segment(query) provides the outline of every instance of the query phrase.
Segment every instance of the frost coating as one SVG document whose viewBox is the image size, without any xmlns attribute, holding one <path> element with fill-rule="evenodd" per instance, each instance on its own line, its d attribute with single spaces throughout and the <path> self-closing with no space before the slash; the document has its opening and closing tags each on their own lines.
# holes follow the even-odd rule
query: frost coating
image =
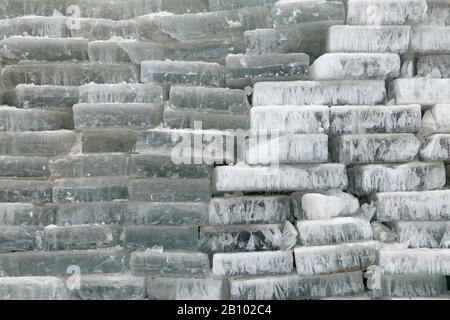
<svg viewBox="0 0 450 320">
<path fill-rule="evenodd" d="M 227 277 L 241 275 L 258 275 L 267 274 L 290 273 L 294 270 L 294 260 L 292 251 L 268 251 L 266 252 L 231 253 L 216 253 L 213 257 L 213 274 L 217 276 L 225 276 Z"/>
<path fill-rule="evenodd" d="M 269 190 L 276 191 L 315 190 L 335 188 L 336 189 L 344 189 L 347 185 L 347 177 L 344 165 L 336 164 L 322 164 L 318 165 L 305 165 L 270 167 L 241 165 L 216 167 L 213 172 L 213 186 L 217 192 L 238 191 L 264 191 Z"/>
<path fill-rule="evenodd" d="M 326 162 L 328 159 L 328 136 L 323 134 L 285 134 L 275 138 L 264 135 L 260 136 L 251 136 L 247 148 L 247 164 L 253 164 L 288 163 L 311 163 Z"/>
<path fill-rule="evenodd" d="M 362 270 L 375 263 L 376 259 L 376 251 L 372 242 L 358 242 L 350 244 L 326 245 L 321 246 L 299 247 L 295 248 L 295 261 L 297 272 L 301 276 L 332 273 L 345 272 L 356 270 Z"/>
<path fill-rule="evenodd" d="M 381 221 L 410 220 L 450 220 L 450 190 L 437 190 L 433 191 L 426 191 L 398 192 L 376 193 L 369 198 L 374 201 L 376 205 L 376 220 Z"/>
<path fill-rule="evenodd" d="M 259 278 L 247 279 L 230 279 L 230 291 L 232 300 L 289 300 L 319 298 L 329 296 L 347 296 L 362 293 L 364 289 L 361 272 L 352 272 L 350 273 L 341 273 L 328 275 L 301 277 L 297 275 L 290 275 Z"/>
<path fill-rule="evenodd" d="M 448 262 L 450 258 L 450 249 L 379 249 L 379 265 L 384 273 L 389 274 L 411 274 L 434 275 L 447 275 L 450 271 L 450 265 Z"/>
<path fill-rule="evenodd" d="M 172 278 L 163 277 L 159 278 L 147 278 L 147 293 L 149 299 L 166 300 L 218 300 L 226 298 L 226 286 L 223 280 L 220 279 L 208 278 L 195 279 L 191 278 Z"/>
<path fill-rule="evenodd" d="M 409 242 L 409 248 L 439 248 L 442 240 L 446 231 L 450 226 L 450 222 L 415 221 L 397 221 L 393 223 L 393 225 L 399 242 Z"/>
<path fill-rule="evenodd" d="M 372 229 L 368 220 L 360 217 L 338 217 L 333 219 L 321 220 L 311 220 L 297 221 L 297 227 L 299 234 L 300 243 L 303 245 L 315 245 L 336 243 L 358 241 L 372 240 Z"/>
<path fill-rule="evenodd" d="M 424 140 L 420 149 L 420 154 L 421 158 L 425 161 L 441 161 L 450 159 L 450 134 L 436 134 L 428 137 Z"/>
<path fill-rule="evenodd" d="M 377 221 L 372 221 L 371 224 L 373 235 L 374 240 L 380 241 L 385 243 L 394 242 L 397 238 L 397 236 L 394 231 Z"/>
<path fill-rule="evenodd" d="M 400 60 L 399 55 L 387 53 L 329 53 L 321 56 L 315 60 L 310 69 L 310 77 L 314 80 L 355 80 L 360 79 L 364 80 L 371 79 L 391 79 L 399 76 L 400 70 Z"/>
<path fill-rule="evenodd" d="M 450 133 L 450 104 L 437 104 L 426 111 L 422 119 L 422 127 L 420 131 L 421 134 L 426 135 L 432 133 Z"/>
<path fill-rule="evenodd" d="M 364 195 L 377 192 L 406 191 L 421 190 L 430 190 L 442 188 L 445 184 L 445 168 L 443 163 L 437 162 L 408 162 L 410 163 L 396 165 L 392 164 L 366 165 L 356 166 L 348 169 L 349 191 L 358 195 Z"/>
<path fill-rule="evenodd" d="M 282 105 L 278 106 L 255 106 L 250 109 L 250 119 L 251 129 L 256 132 L 270 130 L 277 130 L 281 132 L 286 132 L 310 134 L 317 133 L 327 133 L 330 125 L 329 112 L 328 106 L 315 106 L 311 105 L 305 106 L 297 106 Z"/>
<path fill-rule="evenodd" d="M 359 207 L 359 202 L 357 198 L 350 194 L 337 190 L 329 190 L 320 193 L 316 192 L 312 193 L 293 193 L 291 196 L 294 209 L 294 215 L 298 218 L 314 220 L 319 219 L 330 219 L 335 217 L 352 215 L 358 211 Z"/>
<path fill-rule="evenodd" d="M 387 275 L 385 274 L 381 276 L 381 293 L 383 296 L 404 297 L 435 297 L 447 293 L 447 282 L 445 276 L 414 275 Z"/>
<path fill-rule="evenodd" d="M 421 107 L 417 104 L 412 105 L 398 106 L 332 106 L 330 109 L 330 131 L 333 134 L 348 133 L 399 133 L 414 132 L 418 131 L 421 126 Z"/>
<path fill-rule="evenodd" d="M 305 105 L 309 104 L 322 105 L 371 105 L 384 103 L 386 96 L 384 81 L 372 80 L 350 81 L 298 81 L 276 82 L 261 82 L 254 84 L 253 105 L 259 106 L 276 105 Z"/>
<path fill-rule="evenodd" d="M 149 84 L 131 83 L 109 84 L 102 84 L 91 83 L 80 86 L 79 90 L 80 98 L 80 103 L 88 103 L 92 104 L 99 103 L 162 103 L 163 99 L 163 90 L 160 86 Z"/>
<path fill-rule="evenodd" d="M 347 26 L 335 25 L 330 27 L 327 37 L 327 52 L 348 52 L 383 53 L 405 53 L 408 51 L 410 39 L 410 26 Z"/>
<path fill-rule="evenodd" d="M 4 277 L 0 279 L 0 295 L 3 300 L 64 300 L 69 298 L 69 293 L 64 283 L 61 279 L 54 277 Z"/>
<path fill-rule="evenodd" d="M 423 78 L 402 79 L 396 79 L 391 82 L 389 86 L 389 99 L 395 99 L 395 104 L 420 104 L 423 106 L 430 106 L 443 103 L 450 103 L 450 92 L 448 88 L 450 85 L 450 79 L 443 79 Z"/>
<path fill-rule="evenodd" d="M 428 6 L 426 0 L 349 0 L 347 6 L 348 10 L 347 15 L 347 23 L 353 25 L 389 25 L 414 24 L 421 23 L 424 19 L 426 15 Z"/>
<path fill-rule="evenodd" d="M 290 196 L 249 196 L 247 197 L 213 198 L 211 200 L 208 207 L 208 213 L 209 217 L 208 222 L 211 225 L 221 225 L 247 223 L 274 223 L 288 220 L 292 220 Z"/>
</svg>

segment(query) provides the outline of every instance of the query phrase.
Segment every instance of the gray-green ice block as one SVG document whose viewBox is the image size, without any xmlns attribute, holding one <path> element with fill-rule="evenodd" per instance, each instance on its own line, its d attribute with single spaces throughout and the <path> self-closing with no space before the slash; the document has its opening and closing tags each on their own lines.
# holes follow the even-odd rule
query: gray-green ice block
<svg viewBox="0 0 450 320">
<path fill-rule="evenodd" d="M 372 229 L 368 220 L 362 217 L 338 217 L 336 218 L 321 220 L 301 220 L 297 221 L 297 227 L 299 234 L 300 243 L 305 246 L 312 245 L 317 245 L 337 243 L 361 241 L 367 241 L 372 239 Z"/>
<path fill-rule="evenodd" d="M 172 178 L 176 179 L 181 178 L 191 178 L 196 179 L 209 178 L 211 167 L 205 164 L 176 164 L 171 160 L 170 156 L 151 154 L 134 154 L 130 155 L 129 170 L 129 175 L 133 177 L 144 178 L 160 177 L 165 178 Z"/>
<path fill-rule="evenodd" d="M 198 226 L 129 226 L 124 228 L 123 240 L 123 244 L 126 249 L 131 251 L 138 250 L 144 250 L 147 248 L 151 248 L 154 246 L 159 246 L 167 250 L 178 250 L 197 251 L 198 245 Z"/>
<path fill-rule="evenodd" d="M 217 276 L 227 277 L 272 274 L 292 273 L 294 269 L 294 257 L 292 251 L 262 251 L 260 252 L 246 252 L 224 253 L 216 253 L 213 257 L 213 274 Z"/>
<path fill-rule="evenodd" d="M 95 129 L 83 130 L 82 135 L 82 153 L 107 153 L 128 152 L 132 152 L 136 148 L 137 132 L 132 130 L 124 129 L 108 129 L 107 130 L 103 129 Z"/>
<path fill-rule="evenodd" d="M 274 0 L 209 0 L 209 7 L 211 11 L 230 10 L 239 8 L 256 6 L 265 5 L 269 5 L 273 4 L 278 1 Z"/>
<path fill-rule="evenodd" d="M 274 27 L 292 24 L 303 24 L 324 21 L 328 21 L 334 24 L 343 24 L 345 20 L 345 12 L 344 3 L 341 1 L 323 1 L 318 0 L 314 1 L 278 1 L 273 7 L 271 11 L 271 19 L 272 17 Z"/>
<path fill-rule="evenodd" d="M 87 104 L 82 103 L 73 105 L 73 114 L 75 129 L 90 127 L 98 128 L 109 127 L 145 128 L 158 126 L 163 120 L 163 105 L 160 103 L 153 104 L 143 103 L 113 103 Z"/>
<path fill-rule="evenodd" d="M 27 203 L 40 203 L 52 202 L 52 183 L 47 181 L 31 180 L 18 180 L 2 179 L 0 182 L 0 202 L 18 203 L 22 202 Z"/>
<path fill-rule="evenodd" d="M 3 49 L 8 58 L 15 62 L 24 61 L 84 61 L 88 60 L 88 40 L 80 38 L 57 38 L 31 37 L 15 36 L 0 41 L 0 45 Z"/>
<path fill-rule="evenodd" d="M 208 111 L 187 109 L 174 109 L 169 106 L 167 106 L 164 111 L 164 122 L 167 127 L 177 129 L 191 129 L 196 127 L 196 123 L 201 122 L 203 129 L 231 130 L 240 129 L 245 130 L 249 129 L 249 114 L 232 114 L 225 112 Z"/>
<path fill-rule="evenodd" d="M 149 83 L 165 85 L 186 84 L 201 86 L 205 86 L 220 87 L 224 85 L 224 67 L 216 63 L 210 63 L 198 61 L 175 61 L 167 60 L 163 61 L 155 60 L 141 61 L 141 77 L 140 79 L 142 83 Z"/>
<path fill-rule="evenodd" d="M 45 227 L 43 240 L 44 244 L 44 249 L 48 251 L 67 250 L 81 250 L 106 248 L 115 246 L 120 244 L 120 228 L 115 226 L 101 225 L 90 225 L 68 226 L 54 226 L 53 225 Z"/>
<path fill-rule="evenodd" d="M 273 53 L 272 54 L 254 55 L 246 55 L 242 54 L 232 55 L 228 55 L 226 59 L 226 71 L 225 76 L 227 85 L 231 88 L 244 88 L 260 81 L 280 81 L 308 79 L 309 55 L 302 53 L 281 54 Z"/>
<path fill-rule="evenodd" d="M 23 131 L 47 131 L 67 129 L 72 130 L 74 127 L 72 114 L 68 112 L 52 111 L 48 110 L 24 109 L 4 106 L 0 106 L 0 131 L 14 132 Z"/>
<path fill-rule="evenodd" d="M 25 132 L 14 132 L 0 133 L 0 155 L 37 156 L 52 156 L 68 154 L 75 143 L 76 135 L 74 132 L 67 130 L 59 130 L 55 131 Z"/>
<path fill-rule="evenodd" d="M 173 202 L 141 202 L 119 201 L 111 202 L 75 203 L 56 204 L 44 206 L 44 212 L 51 216 L 55 215 L 54 224 L 62 226 L 69 225 L 94 224 L 121 224 L 125 226 L 132 226 L 136 225 L 149 226 L 163 225 L 167 226 L 188 225 L 201 225 L 207 223 L 207 204 L 203 203 L 181 202 L 177 203 Z M 5 218 L 12 216 L 9 210 L 4 212 Z M 0 212 L 2 210 L 0 205 Z"/>
<path fill-rule="evenodd" d="M 59 179 L 54 182 L 53 187 L 53 202 L 59 202 L 63 203 L 72 202 L 98 202 L 128 199 L 128 185 L 129 179 L 125 176 L 115 176 L 117 177 L 85 178 L 79 178 Z"/>
<path fill-rule="evenodd" d="M 62 157 L 51 158 L 48 165 L 52 177 L 72 177 L 76 178 L 81 177 L 107 176 L 128 175 L 128 155 L 120 153 L 113 153 L 109 154 L 86 154 L 70 155 Z"/>
<path fill-rule="evenodd" d="M 420 141 L 416 138 L 414 134 L 408 133 L 392 133 L 386 134 L 351 134 L 338 136 L 330 140 L 330 150 L 334 161 L 348 165 L 352 164 L 367 163 L 400 162 L 405 162 L 412 161 L 417 158 L 420 146 Z"/>
<path fill-rule="evenodd" d="M 282 246 L 283 224 L 249 224 L 247 225 L 210 226 L 200 226 L 200 239 L 199 250 L 210 254 L 224 252 L 248 251 L 277 250 Z"/>
<path fill-rule="evenodd" d="M 179 15 L 163 15 L 159 14 L 142 16 L 135 19 L 138 39 L 146 41 L 167 42 L 173 40 L 185 41 L 205 38 L 222 37 L 231 38 L 241 36 L 244 31 L 272 27 L 272 22 L 270 18 L 270 8 L 267 6 L 258 6 L 233 10 L 229 10 Z"/>
<path fill-rule="evenodd" d="M 374 164 L 354 166 L 348 169 L 348 191 L 357 195 L 366 195 L 379 192 L 410 191 L 422 191 L 442 188 L 445 184 L 445 167 L 443 163 L 439 162 L 410 162 L 405 164 Z"/>
<path fill-rule="evenodd" d="M 326 80 L 324 81 L 306 81 L 262 82 L 256 83 L 254 87 L 253 98 L 253 105 L 259 106 L 282 105 L 307 105 L 311 104 L 320 105 L 368 105 L 383 104 L 386 99 L 386 91 L 384 81 L 376 80 L 362 80 L 358 81 L 352 80 Z"/>
<path fill-rule="evenodd" d="M 71 297 L 64 281 L 56 277 L 2 277 L 0 280 L 0 299 L 3 300 L 65 300 Z"/>
<path fill-rule="evenodd" d="M 145 154 L 156 154 L 170 156 L 173 161 L 180 163 L 202 163 L 209 164 L 216 163 L 220 164 L 225 163 L 232 163 L 234 160 L 234 150 L 235 136 L 233 132 L 214 130 L 182 129 L 152 129 L 138 132 L 135 152 Z"/>
<path fill-rule="evenodd" d="M 64 275 L 69 276 L 76 268 L 80 268 L 81 274 L 94 273 L 115 273 L 122 272 L 126 269 L 125 262 L 126 256 L 121 248 L 115 248 L 111 249 L 85 250 L 66 251 L 38 252 L 28 252 L 0 254 L 0 271 L 2 275 L 11 277 L 24 276 Z"/>
<path fill-rule="evenodd" d="M 399 133 L 416 132 L 420 129 L 422 116 L 421 111 L 421 106 L 417 104 L 412 105 L 403 105 L 393 106 L 389 105 L 383 106 L 332 106 L 330 109 L 330 133 L 334 134 L 355 133 Z"/>
<path fill-rule="evenodd" d="M 200 202 L 209 200 L 211 193 L 210 178 L 185 178 L 181 179 L 165 178 L 148 178 L 146 179 L 136 179 L 130 182 L 129 194 L 130 200 L 139 201 L 164 202 Z"/>
<path fill-rule="evenodd" d="M 80 287 L 73 290 L 73 296 L 81 300 L 141 300 L 145 298 L 146 294 L 146 290 L 145 285 L 146 281 L 146 277 L 140 277 L 127 274 L 104 274 L 102 275 L 92 274 L 81 275 Z"/>
<path fill-rule="evenodd" d="M 283 53 L 296 53 L 303 52 L 313 57 L 317 57 L 323 54 L 325 48 L 327 31 L 330 26 L 334 24 L 332 21 L 325 22 L 321 21 L 315 23 L 288 25 L 275 28 L 258 29 L 244 32 L 245 48 L 246 54 L 260 54 Z"/>
<path fill-rule="evenodd" d="M 203 253 L 193 252 L 158 252 L 150 250 L 140 252 L 138 251 L 131 253 L 130 262 L 132 273 L 136 275 L 145 275 L 169 277 L 184 277 L 197 278 L 202 277 L 210 273 L 210 263 L 207 255 Z"/>
<path fill-rule="evenodd" d="M 22 84 L 48 85 L 61 86 L 78 86 L 89 82 L 104 83 L 138 82 L 139 78 L 139 70 L 137 66 L 132 64 L 113 64 L 91 63 L 77 63 L 68 62 L 64 63 L 29 63 L 5 66 L 2 71 L 1 80 L 5 88 L 13 88 L 17 85 Z"/>
<path fill-rule="evenodd" d="M 360 294 L 364 292 L 363 276 L 359 270 L 358 272 L 340 273 L 326 275 L 301 277 L 297 275 L 287 275 L 267 277 L 231 279 L 230 284 L 231 300 L 293 300 L 316 299 L 331 296 L 346 296 Z"/>
<path fill-rule="evenodd" d="M 17 156 L 0 156 L 0 176 L 4 177 L 39 178 L 47 178 L 50 174 L 48 163 L 48 158 L 44 157 Z"/>
<path fill-rule="evenodd" d="M 149 299 L 156 300 L 219 300 L 228 299 L 229 291 L 226 280 L 214 278 L 178 278 L 156 277 L 147 277 L 147 294 Z"/>
<path fill-rule="evenodd" d="M 208 111 L 228 112 L 238 114 L 246 114 L 250 111 L 250 106 L 248 101 L 246 92 L 242 90 L 223 88 L 210 88 L 198 86 L 172 86 L 170 90 L 170 94 L 169 96 L 171 109 L 196 109 Z"/>
<path fill-rule="evenodd" d="M 375 248 L 375 243 L 371 241 L 361 242 L 314 246 L 302 246 L 294 248 L 296 270 L 299 275 L 303 276 L 324 274 L 344 272 L 360 270 L 364 270 L 371 265 L 375 264 L 377 256 L 377 252 Z"/>
<path fill-rule="evenodd" d="M 53 86 L 49 85 L 39 86 L 32 84 L 20 84 L 15 87 L 12 101 L 7 102 L 11 105 L 17 106 L 19 108 L 41 108 L 58 110 L 61 109 L 68 109 L 70 108 L 79 101 L 79 90 L 77 86 Z"/>
<path fill-rule="evenodd" d="M 50 224 L 53 222 L 53 213 L 45 211 L 42 207 L 36 206 L 32 204 L 22 203 L 0 203 L 0 225 L 18 225 L 27 226 L 38 225 L 42 226 Z"/>
<path fill-rule="evenodd" d="M 293 211 L 290 196 L 233 196 L 235 197 L 212 198 L 209 204 L 208 210 L 209 222 L 210 225 L 223 225 L 234 224 L 257 223 L 280 223 L 286 221 L 293 221 Z"/>
<path fill-rule="evenodd" d="M 89 83 L 79 87 L 79 102 L 82 103 L 94 104 L 115 103 L 162 103 L 163 99 L 163 88 L 160 86 L 149 84 L 131 83 L 105 84 Z"/>
<path fill-rule="evenodd" d="M 376 208 L 375 214 L 376 220 L 381 221 L 411 220 L 418 221 L 435 221 L 450 220 L 450 190 L 435 190 L 432 191 L 391 192 L 377 193 L 370 196 L 369 200 L 374 201 Z"/>
<path fill-rule="evenodd" d="M 31 226 L 0 226 L 0 253 L 16 252 L 25 251 L 30 251 L 42 249 L 42 229 L 37 227 Z"/>
<path fill-rule="evenodd" d="M 59 16 L 60 17 L 30 16 L 26 16 L 13 17 L 9 19 L 2 19 L 0 22 L 0 39 L 8 38 L 12 36 L 23 35 L 25 34 L 29 36 L 36 37 L 63 38 L 69 37 L 70 31 L 67 25 L 67 18 Z M 1 8 L 9 8 L 8 6 Z"/>
</svg>

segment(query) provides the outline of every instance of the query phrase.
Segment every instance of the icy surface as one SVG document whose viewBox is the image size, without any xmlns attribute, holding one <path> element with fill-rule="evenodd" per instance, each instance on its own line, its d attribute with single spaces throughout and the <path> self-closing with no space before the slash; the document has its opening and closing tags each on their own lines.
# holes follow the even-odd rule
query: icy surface
<svg viewBox="0 0 450 320">
<path fill-rule="evenodd" d="M 393 225 L 399 242 L 409 242 L 409 248 L 439 248 L 443 237 L 446 231 L 450 226 L 449 222 L 416 221 L 397 221 L 393 223 Z"/>
<path fill-rule="evenodd" d="M 430 76 L 434 78 L 450 78 L 450 55 L 443 54 L 439 55 L 433 54 L 431 55 L 426 55 L 420 56 L 417 60 L 417 75 L 423 77 Z"/>
<path fill-rule="evenodd" d="M 327 52 L 345 52 L 349 53 L 353 52 L 372 53 L 405 53 L 408 51 L 410 39 L 410 26 L 384 26 L 380 27 L 376 26 L 347 26 L 335 25 L 329 28 L 327 39 Z"/>
<path fill-rule="evenodd" d="M 216 253 L 213 257 L 213 274 L 219 276 L 223 276 L 230 277 L 232 276 L 255 275 L 289 273 L 293 272 L 294 266 L 293 252 L 289 251 L 268 251 L 266 252 L 227 253 Z"/>
<path fill-rule="evenodd" d="M 450 190 L 436 190 L 434 191 L 424 191 L 420 192 L 416 191 L 408 192 L 391 192 L 374 194 L 371 198 L 376 204 L 376 219 L 380 221 L 409 220 L 450 220 Z"/>
<path fill-rule="evenodd" d="M 347 177 L 344 165 L 336 164 L 322 164 L 318 165 L 304 165 L 271 167 L 255 166 L 228 166 L 216 167 L 213 172 L 213 187 L 217 192 L 238 191 L 264 191 L 268 190 L 277 191 L 316 190 L 334 188 L 339 189 L 347 187 Z"/>
<path fill-rule="evenodd" d="M 450 265 L 448 262 L 450 258 L 450 249 L 405 249 L 401 250 L 397 249 L 381 249 L 379 252 L 379 265 L 384 273 L 389 274 L 411 274 L 434 275 L 447 275 L 450 271 Z"/>
<path fill-rule="evenodd" d="M 430 106 L 442 103 L 450 103 L 450 92 L 448 88 L 450 85 L 450 79 L 442 79 L 424 78 L 418 77 L 420 78 L 404 79 L 397 79 L 390 83 L 389 93 L 390 99 L 395 99 L 396 104 L 420 104 L 423 106 Z"/>
<path fill-rule="evenodd" d="M 387 53 L 329 53 L 321 56 L 315 60 L 310 69 L 310 77 L 314 80 L 339 80 L 378 79 L 391 79 L 399 76 L 400 68 L 400 60 L 399 55 Z"/>
<path fill-rule="evenodd" d="M 337 218 L 318 220 L 311 220 L 297 221 L 297 227 L 299 234 L 300 243 L 303 245 L 315 245 L 335 243 L 372 240 L 372 230 L 369 221 L 361 217 L 337 217 Z"/>
<path fill-rule="evenodd" d="M 93 103 L 91 104 L 100 103 L 160 103 L 163 99 L 163 90 L 160 86 L 149 84 L 130 83 L 110 84 L 102 84 L 90 83 L 84 85 L 79 88 L 80 99 L 80 103 Z"/>
<path fill-rule="evenodd" d="M 417 26 L 412 28 L 411 36 L 410 51 L 417 53 L 447 53 L 450 49 L 450 27 L 424 26 Z"/>
<path fill-rule="evenodd" d="M 307 104 L 326 105 L 364 105 L 381 104 L 385 101 L 386 95 L 385 86 L 383 81 L 372 80 L 352 81 L 300 81 L 278 82 L 261 82 L 254 85 L 253 105 L 259 106 L 276 105 L 303 105 Z"/>
<path fill-rule="evenodd" d="M 426 15 L 428 6 L 426 0 L 349 0 L 347 6 L 348 10 L 347 17 L 347 23 L 353 25 L 391 25 L 414 24 L 421 23 L 424 19 Z"/>
<path fill-rule="evenodd" d="M 374 240 L 375 240 L 388 243 L 390 242 L 394 242 L 397 238 L 397 236 L 395 232 L 389 228 L 378 221 L 372 221 L 371 224 L 373 235 Z M 404 241 L 399 241 L 402 242 Z"/>
<path fill-rule="evenodd" d="M 372 242 L 358 242 L 350 244 L 325 245 L 321 246 L 298 247 L 294 249 L 297 273 L 302 276 L 324 274 L 362 270 L 375 263 L 376 259 L 376 251 Z"/>
<path fill-rule="evenodd" d="M 330 125 L 329 114 L 329 108 L 326 106 L 316 106 L 310 105 L 308 106 L 281 105 L 277 106 L 256 106 L 251 108 L 250 113 L 250 119 L 251 129 L 255 131 L 268 132 L 268 130 L 278 130 L 281 132 L 304 133 L 327 133 Z"/>
<path fill-rule="evenodd" d="M 248 196 L 246 197 L 212 198 L 208 206 L 209 224 L 214 225 L 221 225 L 247 223 L 275 223 L 293 219 L 291 212 L 292 208 L 290 198 L 287 196 Z"/>
<path fill-rule="evenodd" d="M 427 161 L 435 161 L 450 160 L 450 134 L 436 134 L 426 138 L 423 142 L 420 149 L 420 156 L 422 160 Z"/>
<path fill-rule="evenodd" d="M 330 219 L 335 217 L 352 215 L 359 210 L 359 200 L 352 195 L 338 190 L 330 190 L 319 193 L 293 193 L 291 197 L 294 209 L 294 213 L 297 218 L 301 218 L 313 220 L 322 219 Z"/>
<path fill-rule="evenodd" d="M 54 277 L 4 277 L 0 279 L 0 298 L 3 300 L 64 300 L 69 298 L 69 292 L 61 279 Z"/>
<path fill-rule="evenodd" d="M 419 151 L 420 143 L 418 139 L 412 134 L 407 134 L 393 133 L 391 134 L 360 134 L 342 135 L 330 141 L 330 148 L 333 160 L 337 162 L 347 164 L 366 163 L 389 162 L 405 162 L 414 160 Z"/>
<path fill-rule="evenodd" d="M 425 135 L 432 133 L 450 133 L 450 104 L 437 104 L 426 111 L 422 119 L 422 124 L 420 132 Z"/>
<path fill-rule="evenodd" d="M 263 134 L 249 137 L 247 150 L 246 161 L 249 164 L 260 164 L 283 163 L 315 163 L 326 162 L 328 159 L 328 136 L 324 134 L 284 134 L 273 137 Z"/>
<path fill-rule="evenodd" d="M 191 278 L 171 278 L 166 277 L 162 278 L 147 278 L 147 294 L 150 299 L 167 300 L 218 300 L 227 298 L 226 291 L 226 285 L 224 280 L 212 278 L 201 278 L 197 279 Z"/>
<path fill-rule="evenodd" d="M 437 162 L 410 162 L 406 164 L 390 165 L 385 164 L 375 165 L 365 165 L 352 167 L 348 171 L 348 175 L 349 191 L 358 195 L 363 195 L 378 192 L 407 191 L 441 189 L 445 184 L 445 168 L 443 163 Z"/>
<path fill-rule="evenodd" d="M 334 134 L 349 133 L 384 133 L 417 132 L 421 126 L 421 109 L 420 105 L 390 106 L 332 106 L 330 109 L 330 132 Z"/>
<path fill-rule="evenodd" d="M 304 277 L 293 275 L 278 276 L 248 279 L 231 279 L 230 284 L 231 300 L 292 300 L 317 298 L 329 296 L 344 296 L 362 293 L 364 289 L 361 272 L 352 272 L 350 273 L 340 273 L 328 275 Z"/>
<path fill-rule="evenodd" d="M 404 297 L 434 297 L 448 293 L 447 292 L 447 282 L 445 276 L 414 275 L 381 275 L 381 292 L 383 296 Z"/>
</svg>

